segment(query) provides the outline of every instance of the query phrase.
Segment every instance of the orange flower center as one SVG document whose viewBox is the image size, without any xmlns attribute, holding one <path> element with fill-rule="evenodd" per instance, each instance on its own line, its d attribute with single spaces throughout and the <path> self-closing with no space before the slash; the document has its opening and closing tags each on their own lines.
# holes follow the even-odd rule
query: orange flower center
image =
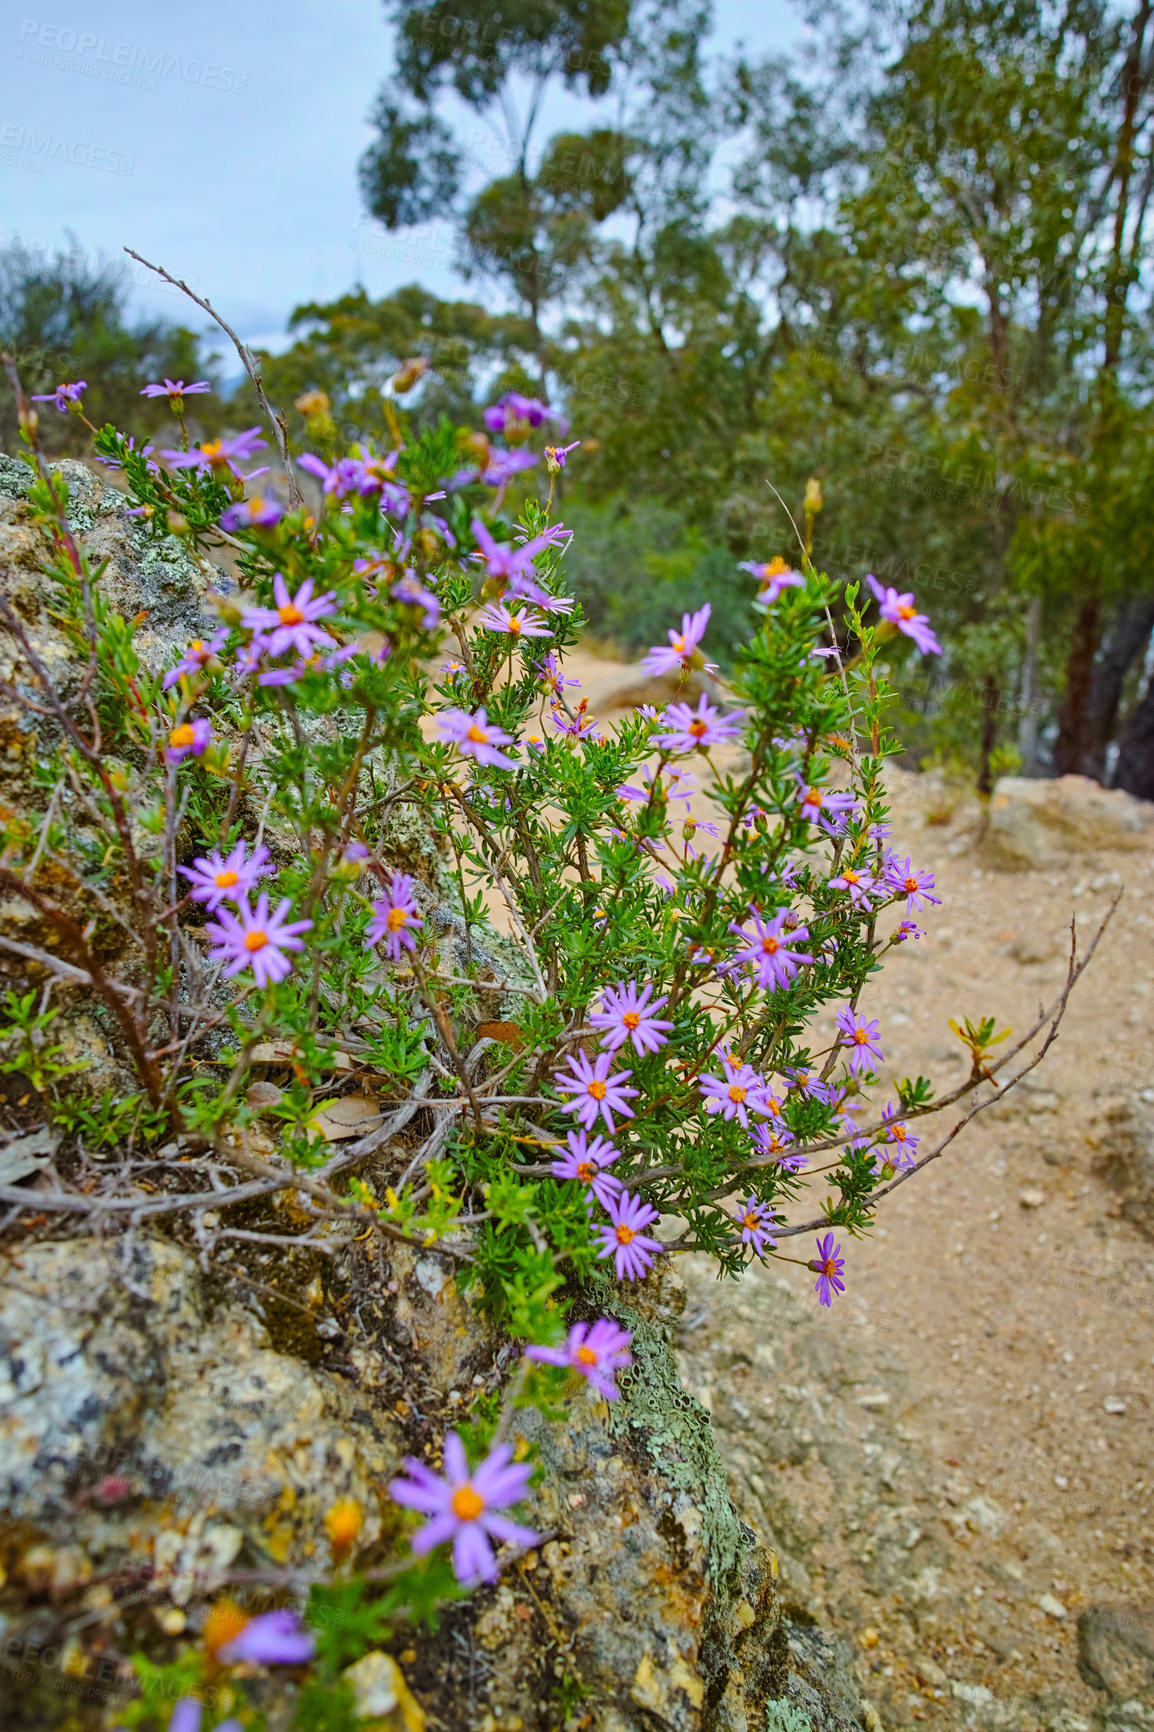
<svg viewBox="0 0 1154 1732">
<path fill-rule="evenodd" d="M 732 1084 L 728 1090 L 729 1099 L 736 1104 L 741 1104 L 745 1101 L 746 1095 L 746 1089 L 738 1084 Z"/>
<path fill-rule="evenodd" d="M 170 732 L 169 738 L 170 746 L 177 748 L 181 748 L 193 745 L 195 738 L 194 730 L 190 724 L 185 723 L 177 727 Z"/>
<path fill-rule="evenodd" d="M 912 893 L 917 891 L 919 887 L 918 881 L 916 877 L 907 877 L 904 881 L 904 887 L 908 892 Z"/>
<path fill-rule="evenodd" d="M 522 629 L 520 618 L 510 615 L 507 628 L 512 635 L 519 635 Z"/>
<path fill-rule="evenodd" d="M 917 616 L 915 607 L 908 605 L 899 605 L 897 609 L 900 618 L 904 620 L 910 620 Z"/>
<path fill-rule="evenodd" d="M 855 885 L 860 882 L 860 875 L 851 869 L 847 868 L 843 873 L 843 877 L 848 884 Z"/>
<path fill-rule="evenodd" d="M 867 1031 L 863 1028 L 859 1028 L 854 1031 L 853 1038 L 856 1043 L 863 1045 L 868 1043 L 870 1037 Z"/>
<path fill-rule="evenodd" d="M 277 613 L 282 624 L 286 626 L 295 626 L 304 622 L 304 615 L 293 603 L 288 605 L 278 608 Z"/>
<path fill-rule="evenodd" d="M 635 1030 L 639 1026 L 641 1019 L 640 1015 L 634 1011 L 629 1011 L 623 1014 L 622 1020 L 625 1027 L 631 1030 Z"/>
<path fill-rule="evenodd" d="M 779 940 L 772 936 L 767 936 L 762 938 L 762 946 L 763 952 L 769 955 L 775 954 L 780 947 Z"/>
<path fill-rule="evenodd" d="M 835 1276 L 837 1272 L 837 1266 L 836 1262 L 832 1257 L 823 1261 L 820 1266 L 820 1272 L 827 1277 Z"/>
<path fill-rule="evenodd" d="M 600 1101 L 605 1098 L 607 1091 L 607 1085 L 604 1081 L 595 1078 L 588 1085 L 588 1093 L 595 1100 Z"/>
<path fill-rule="evenodd" d="M 222 441 L 218 439 L 202 444 L 201 449 L 203 455 L 213 462 L 219 462 L 222 445 Z"/>
<path fill-rule="evenodd" d="M 752 1212 L 748 1212 L 742 1218 L 743 1224 L 748 1230 L 753 1231 L 759 1227 L 760 1223 L 758 1216 Z"/>
<path fill-rule="evenodd" d="M 587 1346 L 583 1345 L 576 1349 L 574 1357 L 581 1363 L 585 1365 L 596 1365 L 597 1361 L 597 1356 L 596 1352 Z"/>
<path fill-rule="evenodd" d="M 487 735 L 484 730 L 479 727 L 474 723 L 470 728 L 466 737 L 470 741 L 474 743 L 487 743 Z"/>
<path fill-rule="evenodd" d="M 250 953 L 256 953 L 269 943 L 267 933 L 255 929 L 247 934 L 244 941 L 245 947 Z"/>
<path fill-rule="evenodd" d="M 203 640 L 193 640 L 190 649 L 190 653 L 195 654 L 202 652 L 204 647 Z"/>
<path fill-rule="evenodd" d="M 899 1124 L 891 1127 L 890 1134 L 893 1140 L 904 1141 L 907 1135 L 907 1131 L 904 1125 Z"/>
<path fill-rule="evenodd" d="M 616 1229 L 616 1237 L 619 1244 L 623 1246 L 629 1245 L 635 1237 L 635 1233 L 633 1229 L 627 1225 L 621 1224 Z"/>
<path fill-rule="evenodd" d="M 707 731 L 708 727 L 708 723 L 702 720 L 697 720 L 691 723 L 687 731 L 691 735 L 696 738 L 701 738 Z"/>
<path fill-rule="evenodd" d="M 406 925 L 408 917 L 407 912 L 402 908 L 395 907 L 389 911 L 386 924 L 389 931 L 394 932 L 398 931 Z"/>
<path fill-rule="evenodd" d="M 594 1163 L 586 1161 L 579 1164 L 577 1171 L 578 1176 L 584 1183 L 590 1183 L 596 1175 L 596 1167 Z"/>
<path fill-rule="evenodd" d="M 482 1498 L 469 1484 L 457 1489 L 453 1496 L 451 1506 L 454 1514 L 462 1521 L 474 1521 L 481 1514 L 485 1506 Z"/>
<path fill-rule="evenodd" d="M 214 881 L 218 888 L 230 888 L 239 881 L 239 874 L 231 869 L 226 869 L 216 873 Z"/>
<path fill-rule="evenodd" d="M 209 1612 L 202 1631 L 202 1641 L 207 1654 L 214 1659 L 218 1650 L 237 1637 L 251 1620 L 249 1616 L 230 1600 L 216 1602 Z"/>
</svg>

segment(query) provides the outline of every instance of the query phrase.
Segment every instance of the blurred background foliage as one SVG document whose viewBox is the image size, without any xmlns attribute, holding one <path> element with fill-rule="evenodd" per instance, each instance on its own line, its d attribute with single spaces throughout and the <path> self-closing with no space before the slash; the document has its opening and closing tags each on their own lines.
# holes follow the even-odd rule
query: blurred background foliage
<svg viewBox="0 0 1154 1732">
<path fill-rule="evenodd" d="M 1003 770 L 1085 773 L 1154 799 L 1152 435 L 1148 210 L 1154 177 L 1151 0 L 879 0 L 817 6 L 794 54 L 708 56 L 709 10 L 691 0 L 504 0 L 499 16 L 479 0 L 385 0 L 397 43 L 358 173 L 368 215 L 393 230 L 452 217 L 460 271 L 478 299 L 445 302 L 415 284 L 374 302 L 363 289 L 293 312 L 287 351 L 263 358 L 266 381 L 301 447 L 391 440 L 395 372 L 418 355 L 429 367 L 402 401 L 419 423 L 444 416 L 463 428 L 503 389 L 520 388 L 561 406 L 583 443 L 559 481 L 575 585 L 597 636 L 629 654 L 658 638 L 674 612 L 707 597 L 714 603 L 718 660 L 745 628 L 754 587 L 737 561 L 794 555 L 806 479 L 823 484 L 814 555 L 831 572 L 912 587 L 946 648 L 931 665 L 899 642 L 910 752 L 964 767 L 983 789 Z M 125 327 L 117 283 L 66 255 L 48 264 L 12 249 L 0 261 L 0 336 L 44 363 L 28 382 L 86 375 L 99 415 L 141 421 L 136 378 L 196 373 L 195 339 L 183 329 Z M 541 114 L 557 87 L 590 102 L 590 127 L 547 136 Z M 462 137 L 462 110 L 500 141 L 482 165 Z M 242 390 L 223 408 L 230 425 L 256 419 Z"/>
</svg>

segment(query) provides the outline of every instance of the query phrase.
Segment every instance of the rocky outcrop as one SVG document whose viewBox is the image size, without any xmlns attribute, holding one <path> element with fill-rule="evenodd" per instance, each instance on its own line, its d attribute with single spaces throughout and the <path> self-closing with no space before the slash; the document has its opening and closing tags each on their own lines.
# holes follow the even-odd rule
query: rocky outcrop
<svg viewBox="0 0 1154 1732">
<path fill-rule="evenodd" d="M 130 514 L 125 494 L 77 460 L 65 460 L 53 467 L 69 488 L 69 522 L 94 571 L 101 567 L 98 593 L 127 620 L 139 620 L 132 641 L 144 665 L 154 674 L 170 666 L 176 653 L 213 628 L 212 599 L 227 587 L 225 574 L 195 555 L 175 536 L 159 539 Z M 78 686 L 84 668 L 67 636 L 50 617 L 50 585 L 41 568 L 51 557 L 51 541 L 35 520 L 27 499 L 33 479 L 26 464 L 0 453 L 0 591 L 66 699 Z M 53 749 L 59 733 L 56 724 L 0 699 L 0 796 L 26 785 L 38 754 Z M 27 672 L 9 634 L 0 629 L 0 675 L 25 689 Z"/>
<path fill-rule="evenodd" d="M 1094 855 L 1107 850 L 1130 851 L 1154 848 L 1154 805 L 1117 790 L 1107 790 L 1086 776 L 1066 775 L 1049 781 L 1007 777 L 997 780 L 989 806 L 989 820 L 983 850 L 987 863 L 1000 871 L 1055 868 L 1066 864 L 1072 855 Z"/>
<path fill-rule="evenodd" d="M 87 1608 L 103 1611 L 93 1631 L 99 1650 L 173 1652 L 166 1631 L 194 1635 L 214 1594 L 282 1570 L 301 1581 L 331 1570 L 324 1516 L 334 1503 L 351 1497 L 365 1509 L 358 1562 L 373 1561 L 401 1521 L 384 1488 L 404 1453 L 434 1449 L 470 1391 L 500 1386 L 516 1354 L 461 1299 L 449 1256 L 399 1247 L 380 1304 L 358 1288 L 355 1273 L 314 1282 L 293 1352 L 273 1343 L 268 1317 L 207 1284 L 190 1253 L 169 1242 L 147 1239 L 107 1249 L 91 1239 L 26 1248 L 13 1262 L 0 1302 L 0 1364 L 5 1422 L 0 1438 L 0 1559 L 9 1580 L 0 1607 L 10 1652 L 51 1642 Z M 668 1343 L 685 1295 L 670 1273 L 636 1288 L 627 1304 L 606 1281 L 586 1296 L 592 1311 L 611 1310 L 633 1329 L 636 1361 L 614 1406 L 579 1393 L 561 1425 L 528 1408 L 517 1419 L 545 1472 L 527 1512 L 547 1543 L 450 1614 L 437 1635 L 413 1635 L 402 1671 L 413 1700 L 448 1726 L 552 1725 L 553 1704 L 568 1690 L 600 1732 L 762 1732 L 768 1703 L 803 1711 L 825 1732 L 865 1727 L 848 1670 L 837 1672 L 819 1637 L 781 1623 L 773 1561 L 734 1512 L 707 1413 L 678 1384 Z M 5 1726 L 50 1728 L 69 1701 L 48 1689 L 13 1693 L 11 1674 L 0 1671 Z M 288 1723 L 274 1701 L 269 1724 Z"/>
</svg>

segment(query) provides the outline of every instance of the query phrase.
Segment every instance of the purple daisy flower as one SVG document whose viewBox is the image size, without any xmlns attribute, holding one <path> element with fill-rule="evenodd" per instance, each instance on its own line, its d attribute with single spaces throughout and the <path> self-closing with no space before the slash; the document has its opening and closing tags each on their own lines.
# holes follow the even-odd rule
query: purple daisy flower
<svg viewBox="0 0 1154 1732">
<path fill-rule="evenodd" d="M 211 385 L 206 381 L 186 384 L 183 380 L 173 381 L 165 377 L 163 383 L 151 383 L 142 388 L 139 394 L 147 398 L 168 397 L 170 405 L 176 414 L 181 414 L 183 407 L 182 398 L 188 395 L 211 393 Z"/>
<path fill-rule="evenodd" d="M 591 1325 L 583 1322 L 573 1325 L 564 1346 L 554 1347 L 531 1345 L 526 1348 L 526 1357 L 539 1362 L 576 1370 L 592 1385 L 603 1398 L 610 1401 L 618 1399 L 619 1393 L 615 1380 L 616 1371 L 633 1363 L 629 1348 L 631 1334 L 609 1318 L 600 1318 Z"/>
<path fill-rule="evenodd" d="M 876 1158 L 879 1164 L 879 1171 L 900 1171 L 912 1169 L 918 1163 L 916 1154 L 919 1138 L 910 1131 L 904 1121 L 897 1116 L 898 1109 L 890 1102 L 883 1110 L 882 1117 L 884 1128 Z"/>
<path fill-rule="evenodd" d="M 858 803 L 852 794 L 842 791 L 826 790 L 807 784 L 802 777 L 797 776 L 798 796 L 804 817 L 812 824 L 819 824 L 832 833 L 858 808 Z"/>
<path fill-rule="evenodd" d="M 899 594 L 893 586 L 882 586 L 872 575 L 867 574 L 866 581 L 880 605 L 880 614 L 882 619 L 896 626 L 899 631 L 910 638 L 922 654 L 941 654 L 941 647 L 930 627 L 928 616 L 917 612 L 912 591 Z"/>
<path fill-rule="evenodd" d="M 218 657 L 228 637 L 228 628 L 220 628 L 209 641 L 194 640 L 178 663 L 164 677 L 161 688 L 168 691 L 185 675 L 191 677 L 203 670 Z"/>
<path fill-rule="evenodd" d="M 191 867 L 182 866 L 177 869 L 191 881 L 191 900 L 205 904 L 207 912 L 214 913 L 224 900 L 238 901 L 254 891 L 260 879 L 270 868 L 271 855 L 263 843 L 255 848 L 251 857 L 246 859 L 246 843 L 239 841 L 226 859 L 217 851 L 206 857 L 196 857 Z"/>
<path fill-rule="evenodd" d="M 507 633 L 515 638 L 532 637 L 550 637 L 554 634 L 538 620 L 534 620 L 523 607 L 514 612 L 502 603 L 493 603 L 480 610 L 475 622 L 489 631 Z"/>
<path fill-rule="evenodd" d="M 537 601 L 546 593 L 535 583 L 523 581 L 531 570 L 534 556 L 557 543 L 559 531 L 563 533 L 561 524 L 554 526 L 519 547 L 496 543 L 486 526 L 480 518 L 473 518 L 472 527 L 489 577 L 499 582 L 512 583 L 516 580 L 522 580 L 521 594 L 527 599 Z"/>
<path fill-rule="evenodd" d="M 488 721 L 486 710 L 482 705 L 472 714 L 460 709 L 450 709 L 440 712 L 436 719 L 441 738 L 455 745 L 460 753 L 481 763 L 504 769 L 516 769 L 516 762 L 497 748 L 512 742 L 513 736 Z"/>
<path fill-rule="evenodd" d="M 667 1035 L 661 1031 L 674 1027 L 673 1022 L 656 1017 L 656 1013 L 666 1002 L 665 996 L 652 1000 L 653 986 L 646 983 L 639 992 L 637 983 L 631 982 L 605 989 L 601 996 L 600 1007 L 588 1016 L 589 1024 L 602 1032 L 602 1044 L 607 1051 L 615 1051 L 630 1039 L 637 1054 L 656 1052 L 667 1040 Z"/>
<path fill-rule="evenodd" d="M 291 971 L 293 965 L 286 952 L 304 949 L 300 934 L 313 928 L 312 920 L 287 921 L 292 906 L 288 898 L 283 899 L 275 913 L 270 914 L 267 893 L 261 891 L 255 910 L 245 901 L 238 901 L 238 915 L 234 915 L 222 907 L 218 909 L 218 921 L 206 924 L 205 931 L 217 949 L 214 959 L 225 963 L 224 978 L 231 978 L 247 967 L 251 967 L 258 985 L 263 986 L 283 980 Z"/>
<path fill-rule="evenodd" d="M 315 625 L 315 620 L 333 615 L 336 592 L 330 591 L 313 599 L 313 578 L 308 578 L 302 583 L 295 597 L 290 597 L 284 576 L 278 572 L 274 577 L 275 608 L 248 608 L 242 612 L 242 625 L 261 634 L 270 633 L 265 640 L 266 652 L 275 657 L 291 649 L 304 659 L 310 657 L 316 645 L 334 646 L 331 637 Z"/>
<path fill-rule="evenodd" d="M 547 445 L 544 449 L 544 456 L 547 468 L 551 474 L 555 474 L 566 467 L 566 461 L 569 453 L 580 446 L 581 440 L 576 440 L 565 446 L 560 446 Z"/>
<path fill-rule="evenodd" d="M 706 1073 L 698 1078 L 699 1091 L 705 1099 L 705 1111 L 710 1114 L 720 1113 L 726 1122 L 736 1118 L 743 1128 L 749 1129 L 749 1111 L 764 1111 L 765 1084 L 762 1078 L 751 1066 L 733 1060 L 723 1052 L 721 1057 L 725 1075 L 721 1079 Z"/>
<path fill-rule="evenodd" d="M 900 862 L 895 855 L 889 854 L 885 862 L 885 881 L 896 894 L 906 896 L 906 912 L 922 912 L 927 902 L 940 906 L 942 900 L 931 894 L 935 886 L 935 875 L 928 871 L 913 871 L 910 857 Z"/>
<path fill-rule="evenodd" d="M 393 877 L 388 897 L 372 902 L 372 917 L 366 930 L 365 947 L 370 948 L 384 939 L 389 959 L 397 961 L 401 960 L 402 948 L 415 952 L 416 942 L 412 929 L 423 926 L 424 922 L 417 914 L 412 894 L 414 879 L 405 873 L 396 873 Z"/>
<path fill-rule="evenodd" d="M 804 587 L 804 578 L 787 566 L 784 560 L 777 556 L 766 563 L 746 562 L 739 564 L 738 569 L 748 572 L 758 579 L 760 586 L 757 604 L 767 607 L 775 603 L 783 589 L 790 587 Z"/>
<path fill-rule="evenodd" d="M 914 921 L 902 921 L 896 931 L 894 937 L 896 942 L 900 943 L 908 941 L 911 937 L 917 941 L 923 935 Z"/>
<path fill-rule="evenodd" d="M 751 1193 L 745 1202 L 739 1205 L 736 1219 L 741 1228 L 741 1243 L 752 1247 L 756 1256 L 764 1258 L 766 1246 L 776 1250 L 778 1242 L 771 1235 L 771 1230 L 779 1218 L 773 1209 Z"/>
<path fill-rule="evenodd" d="M 320 480 L 326 498 L 344 499 L 350 493 L 365 495 L 378 491 L 382 479 L 371 474 L 365 462 L 357 457 L 340 458 L 331 466 L 310 452 L 297 459 L 299 467 Z"/>
<path fill-rule="evenodd" d="M 599 1135 L 589 1139 L 584 1128 L 566 1133 L 570 1153 L 552 1163 L 551 1170 L 554 1176 L 563 1179 L 575 1179 L 584 1185 L 591 1196 L 604 1205 L 622 1190 L 621 1181 L 612 1174 L 603 1170 L 619 1158 L 619 1152 L 613 1144 Z"/>
<path fill-rule="evenodd" d="M 560 1070 L 554 1071 L 555 1087 L 560 1094 L 570 1094 L 573 1098 L 564 1103 L 564 1110 L 575 1113 L 586 1130 L 591 1130 L 600 1116 L 612 1137 L 615 1127 L 611 1114 L 614 1110 L 627 1119 L 635 1116 L 627 1104 L 627 1098 L 639 1096 L 640 1090 L 624 1086 L 632 1071 L 626 1070 L 610 1075 L 613 1056 L 611 1052 L 600 1052 L 592 1062 L 582 1053 L 569 1057 L 568 1062 L 572 1075 Z"/>
<path fill-rule="evenodd" d="M 212 737 L 212 724 L 206 719 L 202 718 L 189 722 L 181 723 L 169 731 L 168 743 L 164 751 L 165 761 L 171 765 L 178 765 L 190 756 L 199 757 L 207 749 Z"/>
<path fill-rule="evenodd" d="M 867 872 L 860 872 L 852 866 L 845 866 L 838 877 L 829 880 L 830 888 L 848 891 L 850 903 L 857 908 L 867 910 L 871 908 L 875 899 L 883 894 L 877 887 L 877 880 Z"/>
<path fill-rule="evenodd" d="M 515 441 L 523 440 L 531 429 L 535 429 L 547 419 L 552 420 L 559 428 L 563 437 L 568 425 L 563 416 L 538 399 L 528 397 L 516 391 L 504 393 L 497 403 L 486 408 L 482 415 L 489 432 L 500 433 Z"/>
<path fill-rule="evenodd" d="M 759 989 L 769 991 L 788 986 L 801 966 L 813 963 L 812 955 L 792 947 L 795 942 L 804 942 L 808 937 L 808 928 L 802 924 L 787 932 L 786 922 L 789 911 L 783 908 L 767 923 L 756 909 L 750 909 L 754 930 L 752 934 L 743 927 L 731 922 L 730 930 L 745 942 L 746 948 L 736 953 L 727 966 L 732 969 L 745 964 L 757 973 Z"/>
<path fill-rule="evenodd" d="M 665 1248 L 659 1240 L 644 1233 L 643 1229 L 659 1220 L 659 1213 L 635 1194 L 625 1191 L 605 1205 L 610 1218 L 609 1223 L 596 1225 L 593 1237 L 601 1240 L 598 1259 L 614 1256 L 617 1279 L 641 1279 Z"/>
<path fill-rule="evenodd" d="M 779 1123 L 759 1124 L 751 1127 L 751 1139 L 760 1153 L 773 1157 L 785 1171 L 796 1172 L 803 1170 L 807 1164 L 808 1156 L 799 1152 L 791 1152 L 789 1146 L 794 1140 L 793 1135 Z"/>
<path fill-rule="evenodd" d="M 711 604 L 707 603 L 694 614 L 684 613 L 680 633 L 668 631 L 669 646 L 653 646 L 642 660 L 641 665 L 647 672 L 658 675 L 676 672 L 691 662 L 705 633 L 711 613 Z"/>
<path fill-rule="evenodd" d="M 51 393 L 34 395 L 30 400 L 34 402 L 53 402 L 57 410 L 67 413 L 81 413 L 81 396 L 87 387 L 85 381 L 81 380 L 73 383 L 61 383 Z"/>
<path fill-rule="evenodd" d="M 662 718 L 671 732 L 655 736 L 654 742 L 657 746 L 680 752 L 703 750 L 739 736 L 745 717 L 745 711 L 735 711 L 723 716 L 717 708 L 711 705 L 703 692 L 695 709 L 685 702 L 670 704 Z"/>
<path fill-rule="evenodd" d="M 783 1066 L 781 1073 L 785 1078 L 790 1089 L 796 1092 L 802 1099 L 819 1101 L 827 1104 L 833 1099 L 831 1089 L 812 1071 L 804 1067 L 790 1066 Z"/>
<path fill-rule="evenodd" d="M 534 1546 L 540 1537 L 532 1530 L 495 1513 L 525 1497 L 532 1470 L 530 1462 L 512 1463 L 510 1446 L 500 1443 L 471 1475 L 463 1443 L 455 1432 L 447 1433 L 444 1450 L 444 1476 L 438 1475 L 415 1457 L 405 1457 L 403 1465 L 409 1479 L 393 1479 L 388 1489 L 396 1502 L 432 1518 L 412 1537 L 412 1551 L 420 1557 L 442 1543 L 452 1540 L 454 1573 L 464 1586 L 497 1579 L 499 1570 L 490 1541 L 496 1540 L 515 1545 Z"/>
<path fill-rule="evenodd" d="M 698 787 L 697 780 L 674 768 L 668 768 L 663 775 L 655 775 L 649 764 L 643 768 L 641 785 L 622 784 L 617 790 L 617 797 L 628 803 L 648 803 L 649 798 L 682 801 L 689 812 L 691 791 Z"/>
<path fill-rule="evenodd" d="M 221 527 L 231 534 L 240 529 L 267 528 L 274 527 L 285 515 L 284 509 L 271 493 L 239 501 L 228 507 L 221 516 Z"/>
<path fill-rule="evenodd" d="M 266 444 L 259 427 L 254 427 L 229 439 L 216 439 L 186 451 L 163 449 L 159 453 L 174 469 L 227 470 L 236 475 L 240 474 L 236 463 L 248 460 L 254 451 Z"/>
<path fill-rule="evenodd" d="M 393 598 L 405 605 L 423 609 L 421 624 L 423 631 L 434 631 L 440 621 L 441 611 L 439 597 L 419 581 L 415 573 L 406 571 L 393 586 L 391 592 Z"/>
<path fill-rule="evenodd" d="M 302 1664 L 311 1659 L 315 1651 L 315 1638 L 302 1627 L 298 1614 L 288 1609 L 278 1609 L 254 1616 L 233 1639 L 219 1649 L 219 1657 L 226 1665 L 246 1661 L 261 1664 Z"/>
<path fill-rule="evenodd" d="M 833 1232 L 829 1232 L 817 1240 L 817 1258 L 809 1262 L 809 1268 L 820 1275 L 814 1289 L 822 1306 L 831 1307 L 834 1292 L 839 1294 L 845 1291 L 844 1283 L 840 1278 L 844 1269 L 844 1260 L 841 1255 L 841 1245 L 835 1244 Z"/>
<path fill-rule="evenodd" d="M 519 473 L 537 464 L 538 460 L 535 454 L 522 449 L 512 450 L 491 449 L 485 464 L 476 476 L 483 484 L 494 487 L 504 487 Z"/>
<path fill-rule="evenodd" d="M 555 650 L 549 650 L 542 661 L 537 667 L 541 682 L 548 691 L 558 695 L 565 687 L 576 688 L 580 685 L 578 680 L 563 677 Z"/>
<path fill-rule="evenodd" d="M 859 1018 L 851 1008 L 847 1006 L 841 1009 L 835 1018 L 835 1023 L 841 1034 L 843 1044 L 849 1048 L 849 1055 L 846 1061 L 851 1072 L 855 1075 L 874 1069 L 876 1064 L 883 1062 L 883 1054 L 877 1042 L 880 1038 L 879 1023 L 876 1019 L 868 1022 Z"/>
</svg>

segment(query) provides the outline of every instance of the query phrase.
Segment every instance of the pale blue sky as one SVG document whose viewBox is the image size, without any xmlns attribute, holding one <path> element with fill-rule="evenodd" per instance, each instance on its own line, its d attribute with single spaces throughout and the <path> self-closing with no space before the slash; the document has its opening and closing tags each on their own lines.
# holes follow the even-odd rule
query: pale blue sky
<svg viewBox="0 0 1154 1732">
<path fill-rule="evenodd" d="M 179 8 L 136 0 L 17 0 L 0 22 L 0 245 L 17 236 L 35 247 L 54 249 L 71 229 L 84 248 L 111 258 L 127 243 L 208 295 L 249 341 L 275 341 L 295 303 L 334 296 L 359 279 L 375 295 L 416 279 L 438 294 L 471 293 L 452 272 L 449 225 L 390 236 L 362 215 L 355 164 L 372 135 L 366 118 L 391 56 L 382 0 L 282 0 L 276 5 L 203 0 Z M 784 47 L 798 31 L 788 0 L 718 0 L 711 49 L 728 50 L 739 39 L 760 52 Z M 164 312 L 191 324 L 189 304 L 136 268 L 135 304 L 141 311 Z M 588 119 L 589 107 L 561 97 L 546 116 L 546 129 Z"/>
</svg>

